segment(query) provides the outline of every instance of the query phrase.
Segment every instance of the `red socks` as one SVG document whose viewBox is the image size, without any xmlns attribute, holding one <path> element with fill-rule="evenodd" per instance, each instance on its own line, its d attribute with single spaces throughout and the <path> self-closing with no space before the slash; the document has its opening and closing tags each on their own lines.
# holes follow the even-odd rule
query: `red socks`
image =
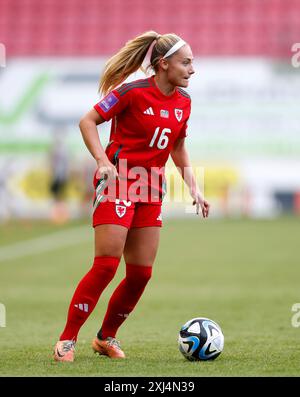
<svg viewBox="0 0 300 397">
<path fill-rule="evenodd" d="M 96 305 L 103 291 L 113 278 L 119 265 L 120 259 L 115 257 L 95 257 L 93 266 L 80 282 L 76 289 L 69 307 L 67 322 L 64 330 L 60 337 L 60 340 L 77 340 L 77 336 L 80 329 L 91 313 Z M 114 292 L 110 300 L 101 330 L 98 334 L 99 338 L 104 339 L 108 337 L 115 337 L 116 333 L 118 329 L 135 307 L 141 296 L 152 274 L 152 266 L 147 266 L 128 264 L 126 266 L 126 276 L 121 282 Z"/>
<path fill-rule="evenodd" d="M 101 329 L 98 334 L 99 339 L 104 339 L 108 337 L 115 337 L 117 330 L 125 320 L 134 308 L 139 300 L 147 284 L 151 277 L 152 271 L 152 266 L 147 266 L 130 264 L 126 264 L 126 277 L 121 282 L 114 292 L 109 302 L 108 307 Z"/>
<path fill-rule="evenodd" d="M 68 313 L 67 323 L 63 332 L 60 337 L 60 340 L 77 340 L 77 336 L 80 329 L 93 310 L 99 299 L 102 292 L 114 277 L 121 258 L 104 256 L 106 257 L 95 257 L 93 266 L 87 274 L 83 278 L 78 285 L 73 296 Z"/>
</svg>

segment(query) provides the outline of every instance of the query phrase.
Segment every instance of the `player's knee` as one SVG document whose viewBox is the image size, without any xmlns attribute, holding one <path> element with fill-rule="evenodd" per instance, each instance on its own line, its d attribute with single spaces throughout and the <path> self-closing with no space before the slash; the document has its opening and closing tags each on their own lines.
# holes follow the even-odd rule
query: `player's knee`
<svg viewBox="0 0 300 397">
<path fill-rule="evenodd" d="M 123 247 L 119 244 L 115 242 L 111 241 L 113 242 L 106 244 L 108 245 L 103 245 L 96 247 L 95 252 L 95 256 L 101 257 L 106 256 L 112 256 L 116 257 L 121 258 L 123 251 Z"/>
<path fill-rule="evenodd" d="M 135 265 L 127 264 L 126 267 L 126 279 L 128 283 L 133 287 L 131 288 L 137 288 L 141 286 L 146 286 L 152 276 L 152 266 Z"/>
<path fill-rule="evenodd" d="M 123 253 L 124 247 L 124 239 L 121 237 L 113 237 L 110 239 L 106 239 L 102 241 L 98 241 L 96 244 L 95 249 L 95 256 L 111 256 L 121 258 Z"/>
<path fill-rule="evenodd" d="M 119 265 L 120 259 L 120 257 L 116 256 L 95 256 L 93 266 L 93 270 L 95 274 L 96 275 L 97 275 L 101 278 L 105 277 L 108 281 L 112 279 L 114 276 L 116 272 Z"/>
</svg>

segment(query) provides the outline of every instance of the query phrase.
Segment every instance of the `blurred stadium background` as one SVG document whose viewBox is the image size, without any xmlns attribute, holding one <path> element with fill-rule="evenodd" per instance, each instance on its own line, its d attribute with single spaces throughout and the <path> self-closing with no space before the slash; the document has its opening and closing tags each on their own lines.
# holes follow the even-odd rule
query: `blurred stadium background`
<svg viewBox="0 0 300 397">
<path fill-rule="evenodd" d="M 170 1 L 116 0 L 105 1 L 99 0 L 0 0 L 0 41 L 6 48 L 6 67 L 0 67 L 0 221 L 18 218 L 37 219 L 50 218 L 56 222 L 90 216 L 93 172 L 95 165 L 83 143 L 77 122 L 99 99 L 97 91 L 98 81 L 104 62 L 131 38 L 147 30 L 155 30 L 160 33 L 175 32 L 189 42 L 194 53 L 196 73 L 191 80 L 189 90 L 193 103 L 187 142 L 194 167 L 204 167 L 205 194 L 213 204 L 212 216 L 275 217 L 284 213 L 300 214 L 300 115 L 299 108 L 300 72 L 291 63 L 292 45 L 300 41 L 300 0 L 174 0 Z M 178 204 L 172 184 L 177 185 L 172 176 L 169 188 L 169 204 L 165 206 L 165 214 L 191 216 L 187 201 Z M 67 182 L 62 197 L 50 192 L 55 176 Z M 104 145 L 108 142 L 109 125 L 98 128 Z M 171 162 L 167 172 L 173 172 Z M 142 77 L 138 72 L 133 78 Z"/>
<path fill-rule="evenodd" d="M 0 0 L 0 120 L 0 375 L 155 376 L 173 375 L 178 376 L 299 376 L 299 314 L 291 310 L 299 300 L 300 135 L 300 68 L 292 67 L 291 56 L 300 56 L 292 52 L 293 43 L 300 43 L 300 0 Z M 195 57 L 195 72 L 189 88 L 193 103 L 187 142 L 194 166 L 204 178 L 205 195 L 212 204 L 211 218 L 204 221 L 195 218 L 189 198 L 181 202 L 179 178 L 169 162 L 168 173 L 170 177 L 168 202 L 164 205 L 165 223 L 153 278 L 137 308 L 118 334 L 129 357 L 123 364 L 90 355 L 90 339 L 98 328 L 110 295 L 125 273 L 123 265 L 80 333 L 76 361 L 72 367 L 62 367 L 52 362 L 51 350 L 64 324 L 70 299 L 78 282 L 87 271 L 93 259 L 93 232 L 91 226 L 92 177 L 96 165 L 82 142 L 78 121 L 99 99 L 97 91 L 99 76 L 106 60 L 130 39 L 147 30 L 155 30 L 159 33 L 175 32 L 190 43 Z M 221 324 L 225 337 L 225 351 L 212 365 L 189 364 L 178 352 L 176 340 L 179 327 L 189 319 L 198 316 L 209 317 Z M 98 128 L 103 144 L 107 144 L 110 125 Z M 66 184 L 63 194 L 55 194 L 57 179 Z M 132 79 L 144 76 L 138 72 Z"/>
</svg>

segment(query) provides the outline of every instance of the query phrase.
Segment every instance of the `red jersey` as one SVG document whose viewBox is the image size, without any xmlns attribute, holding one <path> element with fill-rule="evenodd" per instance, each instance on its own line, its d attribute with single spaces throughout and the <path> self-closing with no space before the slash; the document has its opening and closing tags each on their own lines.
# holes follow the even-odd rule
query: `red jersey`
<svg viewBox="0 0 300 397">
<path fill-rule="evenodd" d="M 94 107 L 105 121 L 112 119 L 110 141 L 106 149 L 106 153 L 110 161 L 117 166 L 120 159 L 126 159 L 128 169 L 139 166 L 150 171 L 151 167 L 164 167 L 175 142 L 178 138 L 183 138 L 187 135 L 186 131 L 191 109 L 191 100 L 187 92 L 177 86 L 173 95 L 167 96 L 162 93 L 157 86 L 153 76 L 149 78 L 134 81 L 123 85 L 113 90 L 98 103 Z"/>
</svg>

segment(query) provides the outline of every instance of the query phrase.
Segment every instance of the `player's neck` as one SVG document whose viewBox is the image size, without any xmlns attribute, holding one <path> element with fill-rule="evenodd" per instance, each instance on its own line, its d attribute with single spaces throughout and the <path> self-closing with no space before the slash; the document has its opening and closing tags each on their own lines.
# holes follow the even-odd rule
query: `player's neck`
<svg viewBox="0 0 300 397">
<path fill-rule="evenodd" d="M 158 89 L 165 95 L 167 96 L 171 96 L 175 91 L 176 87 L 168 82 L 164 77 L 158 74 L 154 76 L 154 79 Z"/>
</svg>

